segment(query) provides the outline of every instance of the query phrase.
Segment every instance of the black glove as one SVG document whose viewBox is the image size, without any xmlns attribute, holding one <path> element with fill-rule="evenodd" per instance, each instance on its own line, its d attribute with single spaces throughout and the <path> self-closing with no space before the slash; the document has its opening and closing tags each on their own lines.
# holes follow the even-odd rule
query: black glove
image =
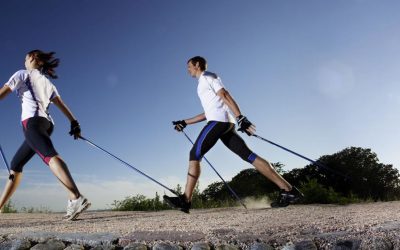
<svg viewBox="0 0 400 250">
<path fill-rule="evenodd" d="M 236 118 L 238 125 L 239 129 L 237 130 L 243 133 L 244 132 L 248 135 L 250 136 L 253 135 L 246 130 L 253 124 L 245 117 L 246 116 L 240 115 Z"/>
<path fill-rule="evenodd" d="M 75 140 L 79 138 L 81 131 L 80 125 L 78 121 L 76 120 L 72 121 L 71 122 L 71 129 L 69 133 L 72 137 L 73 135 Z"/>
<path fill-rule="evenodd" d="M 175 126 L 174 129 L 178 131 L 183 131 L 183 130 L 187 125 L 187 124 L 184 120 L 180 120 L 178 121 L 174 121 L 171 123 Z"/>
</svg>

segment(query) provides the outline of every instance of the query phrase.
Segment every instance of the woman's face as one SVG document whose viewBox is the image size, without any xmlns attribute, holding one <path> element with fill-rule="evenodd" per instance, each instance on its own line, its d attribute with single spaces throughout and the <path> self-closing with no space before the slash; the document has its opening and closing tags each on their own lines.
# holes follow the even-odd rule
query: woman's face
<svg viewBox="0 0 400 250">
<path fill-rule="evenodd" d="M 25 68 L 28 70 L 33 69 L 35 68 L 35 64 L 34 60 L 31 56 L 27 55 L 26 54 L 25 61 Z"/>
</svg>

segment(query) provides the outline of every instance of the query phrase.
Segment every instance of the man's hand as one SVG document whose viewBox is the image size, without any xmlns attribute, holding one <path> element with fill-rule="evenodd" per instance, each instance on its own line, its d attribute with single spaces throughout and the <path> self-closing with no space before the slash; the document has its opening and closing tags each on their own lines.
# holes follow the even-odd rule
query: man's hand
<svg viewBox="0 0 400 250">
<path fill-rule="evenodd" d="M 187 126 L 187 122 L 186 124 L 185 120 L 180 120 L 178 121 L 173 121 L 172 124 L 174 125 L 174 129 L 180 132 L 180 131 L 184 131 L 182 130 Z"/>
<path fill-rule="evenodd" d="M 245 116 L 241 115 L 239 115 L 236 119 L 239 127 L 238 131 L 245 132 L 247 135 L 252 136 L 255 132 L 255 127 Z"/>
</svg>

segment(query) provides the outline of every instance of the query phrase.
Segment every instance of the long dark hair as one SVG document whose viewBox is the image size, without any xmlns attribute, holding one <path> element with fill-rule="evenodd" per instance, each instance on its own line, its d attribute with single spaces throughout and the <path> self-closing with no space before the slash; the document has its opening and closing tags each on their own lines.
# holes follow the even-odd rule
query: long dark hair
<svg viewBox="0 0 400 250">
<path fill-rule="evenodd" d="M 46 53 L 40 50 L 33 50 L 28 53 L 29 56 L 33 58 L 33 59 L 37 65 L 39 70 L 44 74 L 54 79 L 58 78 L 58 77 L 55 72 L 55 68 L 59 65 L 59 59 L 54 57 L 55 52 L 50 52 Z"/>
</svg>

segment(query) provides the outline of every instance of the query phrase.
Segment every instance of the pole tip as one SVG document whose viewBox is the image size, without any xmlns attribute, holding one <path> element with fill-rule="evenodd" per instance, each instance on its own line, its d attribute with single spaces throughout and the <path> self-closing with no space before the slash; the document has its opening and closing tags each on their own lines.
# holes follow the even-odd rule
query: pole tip
<svg viewBox="0 0 400 250">
<path fill-rule="evenodd" d="M 9 176 L 9 180 L 14 181 L 14 177 L 15 178 L 14 174 L 10 174 Z"/>
</svg>

